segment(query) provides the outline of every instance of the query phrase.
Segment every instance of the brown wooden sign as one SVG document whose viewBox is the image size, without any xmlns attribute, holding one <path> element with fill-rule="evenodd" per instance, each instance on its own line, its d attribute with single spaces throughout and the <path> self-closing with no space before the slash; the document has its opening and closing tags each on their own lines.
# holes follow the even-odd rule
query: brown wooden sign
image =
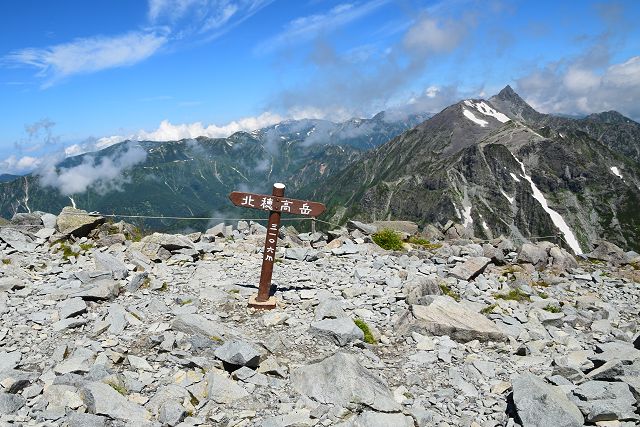
<svg viewBox="0 0 640 427">
<path fill-rule="evenodd" d="M 326 209 L 322 203 L 275 196 L 276 195 L 264 195 L 242 192 L 234 192 L 229 195 L 230 199 L 235 206 L 259 209 L 267 211 L 274 211 L 284 213 L 296 214 L 313 217 L 317 217 Z"/>
<path fill-rule="evenodd" d="M 284 196 L 285 185 L 277 182 L 273 187 L 272 195 L 265 195 L 241 192 L 233 192 L 228 196 L 235 206 L 265 210 L 270 212 L 265 241 L 258 294 L 249 300 L 249 306 L 256 308 L 271 309 L 276 307 L 275 297 L 270 297 L 271 281 L 275 256 L 281 213 L 287 213 L 315 217 L 322 213 L 325 209 L 324 205 L 320 203 L 309 201 L 286 198 Z"/>
</svg>

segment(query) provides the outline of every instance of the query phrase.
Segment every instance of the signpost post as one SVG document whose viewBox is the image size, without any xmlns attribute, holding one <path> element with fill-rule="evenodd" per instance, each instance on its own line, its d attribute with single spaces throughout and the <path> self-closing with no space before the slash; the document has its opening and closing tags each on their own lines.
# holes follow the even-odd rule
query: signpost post
<svg viewBox="0 0 640 427">
<path fill-rule="evenodd" d="M 248 305 L 253 308 L 272 309 L 276 307 L 275 297 L 270 296 L 271 281 L 281 215 L 283 213 L 297 214 L 315 218 L 326 209 L 322 203 L 286 198 L 284 196 L 285 185 L 281 183 L 275 183 L 273 187 L 272 196 L 235 191 L 228 195 L 233 204 L 240 207 L 252 208 L 269 211 L 269 218 L 264 248 L 258 294 L 251 297 Z"/>
</svg>

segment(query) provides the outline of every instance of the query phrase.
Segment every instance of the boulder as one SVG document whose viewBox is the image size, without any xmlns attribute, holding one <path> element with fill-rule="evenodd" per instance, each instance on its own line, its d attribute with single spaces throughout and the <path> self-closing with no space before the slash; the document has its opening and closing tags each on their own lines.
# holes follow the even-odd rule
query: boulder
<svg viewBox="0 0 640 427">
<path fill-rule="evenodd" d="M 338 353 L 316 363 L 298 367 L 291 372 L 291 384 L 294 390 L 307 396 L 322 404 L 331 404 L 344 407 L 350 404 L 361 405 L 377 411 L 388 412 L 399 412 L 401 407 L 394 399 L 393 395 L 384 381 L 373 374 L 359 363 L 355 355 L 343 353 Z"/>
<path fill-rule="evenodd" d="M 227 376 L 226 372 L 215 369 L 210 372 L 207 377 L 207 395 L 209 399 L 219 404 L 229 404 L 239 399 L 249 396 L 249 393 L 241 386 Z"/>
<path fill-rule="evenodd" d="M 61 211 L 56 220 L 56 227 L 59 232 L 66 235 L 73 235 L 77 237 L 85 237 L 94 229 L 101 224 L 105 222 L 105 218 L 99 215 L 90 214 L 86 211 L 67 206 Z"/>
<path fill-rule="evenodd" d="M 0 392 L 0 415 L 6 415 L 11 414 L 17 411 L 25 405 L 26 399 L 20 395 Z"/>
<path fill-rule="evenodd" d="M 444 234 L 435 226 L 431 224 L 429 224 L 425 226 L 420 234 L 421 236 L 430 241 L 435 241 L 444 240 Z"/>
<path fill-rule="evenodd" d="M 218 341 L 229 334 L 228 329 L 222 325 L 207 319 L 200 315 L 196 314 L 183 314 L 178 316 L 172 321 L 172 330 L 183 332 L 191 335 L 196 334 L 204 336 L 216 341 Z"/>
<path fill-rule="evenodd" d="M 169 251 L 172 251 L 185 248 L 195 249 L 194 243 L 189 239 L 183 235 L 175 234 L 153 233 L 152 235 L 142 238 L 141 243 L 147 243 L 156 244 L 165 249 Z"/>
<path fill-rule="evenodd" d="M 580 410 L 565 394 L 560 387 L 549 385 L 542 379 L 530 373 L 526 373 L 512 377 L 513 400 L 517 414 L 522 422 L 523 427 L 534 426 L 544 427 L 548 426 L 561 427 L 583 427 L 584 419 Z"/>
<path fill-rule="evenodd" d="M 584 414 L 587 422 L 595 423 L 599 421 L 622 420 L 640 420 L 640 416 L 635 413 L 635 408 L 636 400 L 626 383 L 622 382 L 589 381 L 577 387 L 573 392 L 579 399 L 578 406 Z"/>
<path fill-rule="evenodd" d="M 78 297 L 84 300 L 96 301 L 97 300 L 110 300 L 119 295 L 120 289 L 119 283 L 110 279 L 101 279 L 89 284 L 91 285 L 71 294 L 70 297 Z"/>
<path fill-rule="evenodd" d="M 2 227 L 0 230 L 0 240 L 3 241 L 17 251 L 26 253 L 35 251 L 37 245 L 34 241 L 33 237 L 29 234 L 20 230 L 12 228 Z"/>
<path fill-rule="evenodd" d="M 595 243 L 594 248 L 590 253 L 586 254 L 588 258 L 596 260 L 606 261 L 614 265 L 619 265 L 625 263 L 625 252 L 621 248 L 614 244 L 603 240 L 600 240 Z"/>
<path fill-rule="evenodd" d="M 113 419 L 121 420 L 141 424 L 150 419 L 150 415 L 148 411 L 139 405 L 129 400 L 109 385 L 99 382 L 92 382 L 83 386 L 80 390 L 80 395 L 89 413 L 99 415 L 105 415 Z"/>
<path fill-rule="evenodd" d="M 425 304 L 426 302 L 425 297 L 431 295 L 442 295 L 442 290 L 439 285 L 439 279 L 431 275 L 427 276 L 419 275 L 407 280 L 403 285 L 402 289 L 405 296 L 407 304 Z"/>
<path fill-rule="evenodd" d="M 343 317 L 341 318 L 320 320 L 311 324 L 310 331 L 313 334 L 318 336 L 327 338 L 339 346 L 344 346 L 353 341 L 364 339 L 364 334 L 362 331 L 350 318 Z"/>
<path fill-rule="evenodd" d="M 521 246 L 517 259 L 517 262 L 521 263 L 525 263 L 532 264 L 536 269 L 541 270 L 545 268 L 547 264 L 548 259 L 548 255 L 547 250 L 543 247 L 530 243 L 526 243 Z"/>
<path fill-rule="evenodd" d="M 230 365 L 237 366 L 247 366 L 251 368 L 255 368 L 258 367 L 261 355 L 260 351 L 251 344 L 247 342 L 238 340 L 226 341 L 221 347 L 220 347 L 215 350 L 214 354 L 217 358 Z"/>
<path fill-rule="evenodd" d="M 577 268 L 578 264 L 575 258 L 570 253 L 563 249 L 555 246 L 549 250 L 549 255 L 551 259 L 551 265 L 553 270 L 560 271 L 566 271 L 570 269 Z"/>
<path fill-rule="evenodd" d="M 96 270 L 103 271 L 110 271 L 114 279 L 123 279 L 127 277 L 128 273 L 128 268 L 125 263 L 114 256 L 108 253 L 103 252 L 99 251 L 93 251 L 95 266 Z"/>
<path fill-rule="evenodd" d="M 351 220 L 347 222 L 347 229 L 350 231 L 354 230 L 358 230 L 368 235 L 376 233 L 379 229 L 375 225 L 363 223 L 358 221 L 352 220 Z"/>
<path fill-rule="evenodd" d="M 495 323 L 480 313 L 472 311 L 462 304 L 458 303 L 449 296 L 430 296 L 432 302 L 428 305 L 412 305 L 411 310 L 413 318 L 406 327 L 411 331 L 422 332 L 428 332 L 435 335 L 447 335 L 458 341 L 465 342 L 474 340 L 487 341 L 491 340 L 498 341 L 506 339 L 505 334 L 497 327 Z"/>
<path fill-rule="evenodd" d="M 399 413 L 383 413 L 367 410 L 369 411 L 364 411 L 354 419 L 346 423 L 345 427 L 412 427 L 415 425 L 412 417 Z"/>
<path fill-rule="evenodd" d="M 482 257 L 471 257 L 467 259 L 462 263 L 457 264 L 450 272 L 450 276 L 451 275 L 462 280 L 470 280 L 480 274 L 486 267 L 491 261 L 491 259 L 486 257 L 480 256 Z"/>
</svg>

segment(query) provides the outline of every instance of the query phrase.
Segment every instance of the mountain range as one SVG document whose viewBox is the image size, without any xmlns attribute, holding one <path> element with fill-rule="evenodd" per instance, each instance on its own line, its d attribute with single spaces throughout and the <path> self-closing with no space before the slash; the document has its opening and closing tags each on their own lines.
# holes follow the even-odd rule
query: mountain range
<svg viewBox="0 0 640 427">
<path fill-rule="evenodd" d="M 84 209 L 135 215 L 220 217 L 256 215 L 230 207 L 226 196 L 233 190 L 261 192 L 269 191 L 272 182 L 286 182 L 287 194 L 325 202 L 329 208 L 323 218 L 338 224 L 353 218 L 367 221 L 393 219 L 412 220 L 422 225 L 456 221 L 477 237 L 488 239 L 503 235 L 517 239 L 557 236 L 576 253 L 588 251 L 601 237 L 624 247 L 640 250 L 640 124 L 612 110 L 580 118 L 562 117 L 536 112 L 509 85 L 490 99 L 466 99 L 435 113 L 398 118 L 384 111 L 369 119 L 353 119 L 339 123 L 322 120 L 289 121 L 251 132 L 238 132 L 227 138 L 155 142 L 125 142 L 97 152 L 66 159 L 50 172 L 57 180 L 41 173 L 1 184 L 0 213 L 7 218 L 20 211 L 33 210 L 56 211 L 72 202 Z M 61 177 L 69 178 L 103 165 L 126 165 L 115 181 L 100 178 L 78 191 L 73 185 L 62 192 L 52 191 L 51 184 L 60 187 Z M 202 224 L 153 220 L 146 223 L 149 228 L 194 227 L 202 228 Z M 134 149 L 143 154 L 139 162 L 128 165 Z"/>
</svg>

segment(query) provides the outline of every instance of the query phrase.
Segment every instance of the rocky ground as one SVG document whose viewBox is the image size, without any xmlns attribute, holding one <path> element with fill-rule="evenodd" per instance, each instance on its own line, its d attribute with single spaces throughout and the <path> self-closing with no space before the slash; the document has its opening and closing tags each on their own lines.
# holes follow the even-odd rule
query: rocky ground
<svg viewBox="0 0 640 427">
<path fill-rule="evenodd" d="M 384 225 L 412 235 L 417 230 L 409 223 L 368 224 L 350 223 L 349 229 L 309 235 L 283 228 L 273 281 L 280 306 L 271 312 L 248 309 L 248 297 L 256 293 L 265 228 L 257 224 L 218 225 L 204 233 L 141 236 L 126 223 L 106 224 L 102 218 L 67 208 L 60 214 L 19 214 L 0 228 L 0 425 L 79 426 L 433 426 L 632 426 L 640 423 L 640 341 L 638 337 L 640 304 L 640 257 L 603 241 L 589 256 L 576 258 L 551 243 L 515 245 L 505 238 L 482 243 L 469 239 L 444 239 L 456 226 L 426 230 L 430 238 L 443 238 L 437 245 L 417 239 L 400 252 L 387 252 L 372 242 L 370 234 Z"/>
</svg>

